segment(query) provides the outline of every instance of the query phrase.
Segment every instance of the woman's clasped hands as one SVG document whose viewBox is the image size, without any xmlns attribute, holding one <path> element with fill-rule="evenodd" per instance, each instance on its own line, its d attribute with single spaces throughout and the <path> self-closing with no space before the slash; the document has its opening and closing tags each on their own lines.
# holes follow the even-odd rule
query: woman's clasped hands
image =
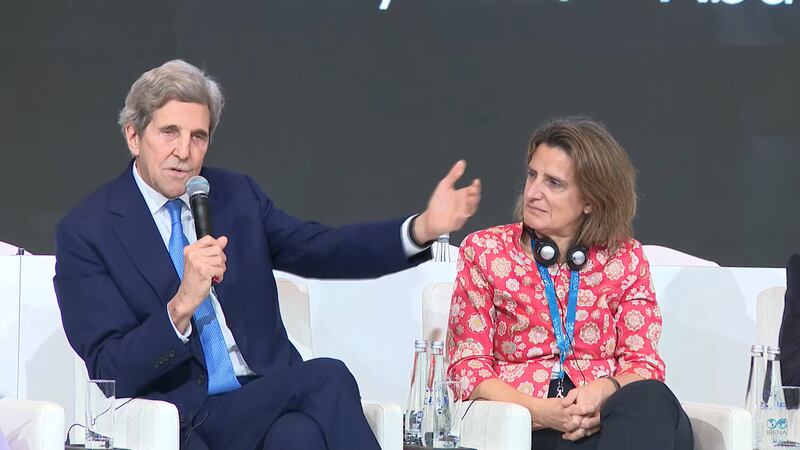
<svg viewBox="0 0 800 450">
<path fill-rule="evenodd" d="M 561 431 L 565 440 L 576 441 L 596 433 L 601 429 L 600 416 L 601 410 L 606 401 L 616 390 L 615 385 L 609 380 L 602 378 L 583 386 L 574 388 L 563 398 L 553 398 L 539 399 L 534 420 L 534 428 L 551 428 Z"/>
</svg>

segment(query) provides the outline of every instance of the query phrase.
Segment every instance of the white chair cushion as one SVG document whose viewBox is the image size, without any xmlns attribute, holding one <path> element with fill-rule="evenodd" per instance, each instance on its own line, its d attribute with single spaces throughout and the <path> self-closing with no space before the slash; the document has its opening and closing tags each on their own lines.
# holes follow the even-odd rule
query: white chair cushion
<svg viewBox="0 0 800 450">
<path fill-rule="evenodd" d="M 527 408 L 517 404 L 493 401 L 478 400 L 471 405 L 465 416 L 462 432 L 462 446 L 486 450 L 531 450 L 532 427 L 531 416 Z"/>
<path fill-rule="evenodd" d="M 752 423 L 750 413 L 742 408 L 722 405 L 699 403 L 682 403 L 683 407 L 690 419 L 694 435 L 694 450 L 752 450 Z"/>
<path fill-rule="evenodd" d="M 402 450 L 403 414 L 400 406 L 396 404 L 388 402 L 375 402 L 362 400 L 362 408 L 372 431 L 381 446 L 382 450 Z"/>
<path fill-rule="evenodd" d="M 0 403 L 0 427 L 8 442 L 11 450 L 60 450 L 64 448 L 64 409 L 54 403 L 37 401 L 2 399 Z"/>
</svg>

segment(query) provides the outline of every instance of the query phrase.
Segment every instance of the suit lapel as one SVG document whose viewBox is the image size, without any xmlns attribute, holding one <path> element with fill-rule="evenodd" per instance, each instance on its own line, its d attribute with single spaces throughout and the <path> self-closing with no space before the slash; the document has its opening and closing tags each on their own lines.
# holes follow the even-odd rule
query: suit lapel
<svg viewBox="0 0 800 450">
<path fill-rule="evenodd" d="M 153 289 L 163 305 L 172 297 L 177 290 L 180 281 L 165 246 L 161 236 L 141 193 L 136 185 L 129 165 L 127 170 L 116 180 L 113 193 L 109 205 L 109 212 L 118 217 L 114 222 L 113 229 L 139 272 Z"/>
<path fill-rule="evenodd" d="M 114 231 L 138 271 L 154 291 L 158 307 L 164 307 L 177 291 L 180 281 L 165 245 L 151 214 L 133 178 L 132 163 L 115 182 L 109 204 L 108 211 L 114 218 L 112 225 Z M 189 342 L 196 360 L 205 368 L 205 361 L 197 332 L 193 332 Z"/>
</svg>

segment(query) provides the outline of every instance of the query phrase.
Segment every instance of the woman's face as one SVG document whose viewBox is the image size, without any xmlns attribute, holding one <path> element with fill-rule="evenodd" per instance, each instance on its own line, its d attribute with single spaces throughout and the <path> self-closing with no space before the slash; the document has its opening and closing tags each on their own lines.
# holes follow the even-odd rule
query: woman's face
<svg viewBox="0 0 800 450">
<path fill-rule="evenodd" d="M 540 234 L 553 238 L 574 238 L 582 221 L 582 215 L 590 213 L 591 208 L 583 197 L 576 183 L 573 162 L 570 156 L 561 148 L 540 144 L 535 150 L 528 166 L 525 188 L 523 196 L 524 204 L 523 212 L 524 222 Z"/>
</svg>

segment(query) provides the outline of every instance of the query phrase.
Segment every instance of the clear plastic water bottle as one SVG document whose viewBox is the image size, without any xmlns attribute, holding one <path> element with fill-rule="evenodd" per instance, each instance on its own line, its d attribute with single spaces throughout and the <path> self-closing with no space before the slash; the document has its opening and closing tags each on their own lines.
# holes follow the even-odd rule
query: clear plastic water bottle
<svg viewBox="0 0 800 450">
<path fill-rule="evenodd" d="M 761 406 L 764 381 L 764 345 L 752 345 L 749 377 L 745 401 L 745 407 L 751 414 L 753 426 L 753 449 L 758 450 L 762 450 L 763 446 L 763 425 L 761 417 Z"/>
<path fill-rule="evenodd" d="M 434 418 L 435 410 L 433 403 L 432 389 L 428 388 L 426 391 L 426 395 L 423 419 L 423 446 L 428 447 L 433 447 L 433 438 L 435 426 Z"/>
<path fill-rule="evenodd" d="M 763 448 L 768 449 L 775 449 L 784 448 L 788 437 L 788 418 L 781 377 L 780 356 L 780 349 L 776 346 L 768 346 L 766 354 L 766 366 L 762 402 L 762 406 Z"/>
<path fill-rule="evenodd" d="M 444 344 L 440 341 L 435 341 L 431 344 L 432 374 L 430 387 L 431 389 L 431 399 L 433 420 L 427 423 L 432 426 L 431 431 L 431 445 L 435 445 L 439 437 L 449 434 L 452 425 L 447 388 L 443 382 L 447 380 L 447 366 L 444 356 Z M 437 389 L 442 392 L 436 392 Z M 428 436 L 426 432 L 426 440 Z"/>
<path fill-rule="evenodd" d="M 428 373 L 428 367 L 427 340 L 416 340 L 411 379 L 407 408 L 404 414 L 404 434 L 403 443 L 407 445 L 423 446 L 423 423 L 428 393 L 427 385 Z"/>
<path fill-rule="evenodd" d="M 434 402 L 435 395 L 434 388 L 438 380 L 442 380 L 446 378 L 446 367 L 443 354 L 444 346 L 442 341 L 432 341 L 431 348 L 430 362 L 427 381 L 427 387 L 426 410 L 423 425 L 424 445 L 430 447 L 434 447 L 434 437 L 437 427 L 437 406 Z"/>
<path fill-rule="evenodd" d="M 434 257 L 434 262 L 451 262 L 449 244 L 450 238 L 450 234 L 443 234 L 437 237 L 435 248 Z"/>
</svg>

